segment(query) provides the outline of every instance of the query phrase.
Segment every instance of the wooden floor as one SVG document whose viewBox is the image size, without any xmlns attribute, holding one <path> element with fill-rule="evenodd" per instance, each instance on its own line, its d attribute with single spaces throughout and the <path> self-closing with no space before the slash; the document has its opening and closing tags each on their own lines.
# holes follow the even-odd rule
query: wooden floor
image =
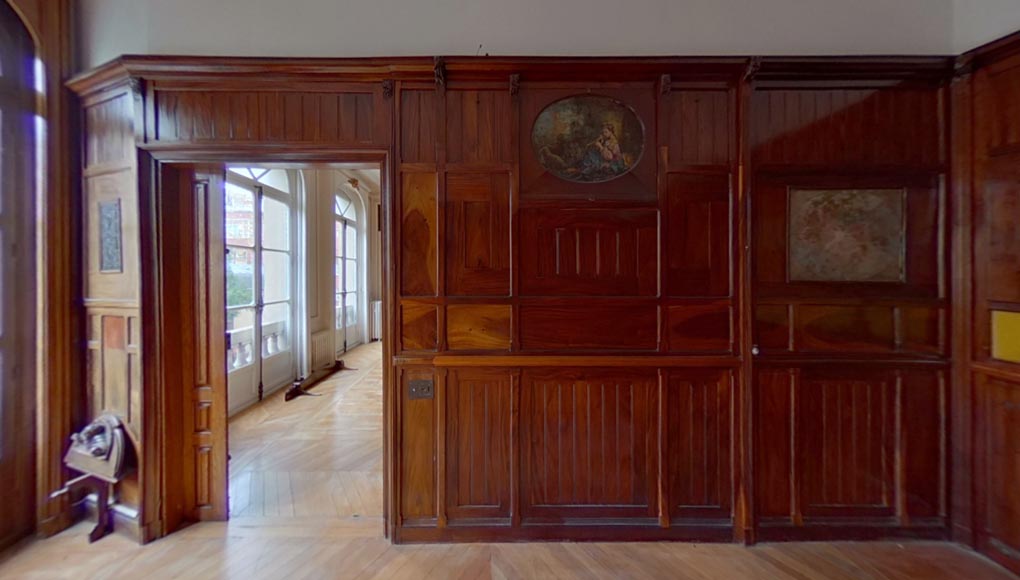
<svg viewBox="0 0 1020 580">
<path fill-rule="evenodd" d="M 487 578 L 666 578 L 684 580 L 796 580 L 819 579 L 850 580 L 1007 580 L 1014 578 L 984 558 L 955 545 L 926 542 L 902 543 L 797 543 L 761 545 L 749 548 L 730 544 L 626 543 L 497 544 L 393 546 L 382 538 L 381 497 L 381 383 L 379 343 L 358 348 L 345 359 L 356 371 L 344 372 L 313 389 L 324 396 L 303 398 L 284 404 L 280 393 L 237 417 L 231 424 L 231 498 L 234 517 L 229 523 L 198 524 L 143 548 L 116 534 L 90 546 L 85 539 L 91 524 L 81 524 L 49 540 L 27 541 L 0 557 L 0 578 L 132 578 L 237 578 L 247 580 L 262 578 L 454 579 Z"/>
</svg>

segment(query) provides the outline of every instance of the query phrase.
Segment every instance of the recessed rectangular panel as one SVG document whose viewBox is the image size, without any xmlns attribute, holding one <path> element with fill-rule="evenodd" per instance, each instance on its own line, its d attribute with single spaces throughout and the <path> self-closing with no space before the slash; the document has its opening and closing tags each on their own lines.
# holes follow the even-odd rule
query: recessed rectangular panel
<svg viewBox="0 0 1020 580">
<path fill-rule="evenodd" d="M 446 265 L 447 294 L 463 296 L 505 296 L 510 294 L 510 208 L 509 199 L 510 183 L 509 174 L 504 172 L 480 173 L 451 173 L 447 175 L 446 218 Z"/>
<path fill-rule="evenodd" d="M 789 223 L 788 228 L 789 280 L 803 282 L 903 282 L 905 278 L 906 231 L 905 218 L 905 191 L 901 189 L 841 189 L 825 190 L 791 189 L 789 193 Z"/>
<path fill-rule="evenodd" d="M 528 208 L 521 210 L 521 293 L 526 295 L 560 296 L 571 295 L 626 296 L 654 296 L 657 291 L 658 263 L 658 234 L 657 211 L 650 209 L 617 210 Z"/>
<path fill-rule="evenodd" d="M 437 177 L 435 173 L 410 173 L 403 176 L 401 196 L 400 249 L 400 293 L 405 296 L 435 296 L 437 291 L 438 238 Z"/>
<path fill-rule="evenodd" d="M 509 350 L 511 341 L 511 319 L 512 309 L 510 305 L 465 304 L 461 305 L 448 305 L 447 310 L 447 345 L 452 350 Z"/>
<path fill-rule="evenodd" d="M 658 345 L 658 312 L 656 304 L 627 304 L 578 301 L 570 304 L 520 305 L 520 333 L 523 350 L 588 350 L 647 351 L 656 349 Z"/>
<path fill-rule="evenodd" d="M 511 397 L 511 377 L 508 371 L 485 369 L 455 369 L 448 374 L 446 403 L 446 433 L 447 515 L 450 520 L 507 520 L 510 514 L 511 460 L 510 446 L 512 402 Z"/>
<path fill-rule="evenodd" d="M 411 303 L 401 305 L 401 346 L 404 351 L 435 351 L 438 346 L 438 307 L 431 304 L 419 304 Z"/>
<path fill-rule="evenodd" d="M 604 369 L 536 369 L 525 371 L 522 380 L 520 423 L 522 432 L 521 498 L 525 519 L 561 521 L 565 518 L 631 517 L 652 518 L 655 514 L 655 433 L 657 408 L 657 378 L 654 372 Z"/>
<path fill-rule="evenodd" d="M 694 352 L 698 351 L 727 352 L 732 351 L 732 328 L 730 308 L 728 304 L 719 305 L 715 304 L 696 304 L 692 305 L 677 305 L 668 307 L 668 330 L 669 350 L 676 352 Z"/>
<path fill-rule="evenodd" d="M 992 358 L 1013 363 L 1020 363 L 1020 312 L 993 310 L 991 314 L 991 323 L 992 335 L 991 340 Z"/>
</svg>

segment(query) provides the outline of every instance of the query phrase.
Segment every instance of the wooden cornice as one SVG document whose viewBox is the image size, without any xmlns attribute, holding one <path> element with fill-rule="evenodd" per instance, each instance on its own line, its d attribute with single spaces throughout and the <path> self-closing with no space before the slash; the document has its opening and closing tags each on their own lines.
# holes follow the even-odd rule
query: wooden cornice
<svg viewBox="0 0 1020 580">
<path fill-rule="evenodd" d="M 1020 31 L 1014 33 L 968 51 L 956 58 L 956 68 L 962 74 L 966 74 L 983 67 L 988 66 L 1009 58 L 1020 55 Z"/>
<path fill-rule="evenodd" d="M 952 76 L 953 59 L 948 57 L 531 57 L 440 56 L 446 82 L 505 82 L 513 74 L 522 82 L 657 82 L 667 74 L 673 83 L 702 82 L 738 83 L 751 70 L 756 83 L 842 82 L 858 80 L 864 83 L 883 84 L 902 82 L 939 83 Z M 324 58 L 278 58 L 126 55 L 71 79 L 67 85 L 80 96 L 87 96 L 125 83 L 129 77 L 160 83 L 186 82 L 233 83 L 284 81 L 377 83 L 385 80 L 435 83 L 437 57 L 404 57 L 336 59 Z"/>
</svg>

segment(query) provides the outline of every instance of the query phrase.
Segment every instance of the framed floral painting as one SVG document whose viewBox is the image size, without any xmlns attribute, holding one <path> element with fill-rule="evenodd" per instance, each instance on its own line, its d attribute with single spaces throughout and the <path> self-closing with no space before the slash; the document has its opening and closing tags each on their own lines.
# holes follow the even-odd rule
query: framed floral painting
<svg viewBox="0 0 1020 580">
<path fill-rule="evenodd" d="M 791 189 L 789 193 L 788 249 L 789 279 L 793 282 L 872 282 L 899 283 L 905 280 L 905 254 L 906 236 L 905 213 L 906 194 L 904 189 L 853 189 L 825 190 Z"/>
</svg>

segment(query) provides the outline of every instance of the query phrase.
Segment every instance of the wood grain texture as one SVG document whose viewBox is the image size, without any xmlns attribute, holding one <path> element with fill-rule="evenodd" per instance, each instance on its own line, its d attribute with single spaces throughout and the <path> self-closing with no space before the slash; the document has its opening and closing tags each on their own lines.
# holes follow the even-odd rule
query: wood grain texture
<svg viewBox="0 0 1020 580">
<path fill-rule="evenodd" d="M 511 345 L 511 325 L 512 307 L 508 305 L 448 305 L 447 310 L 447 345 L 450 350 L 509 350 Z"/>
<path fill-rule="evenodd" d="M 963 490 L 954 496 L 954 508 L 961 508 L 960 537 L 973 542 L 979 550 L 1015 573 L 1020 573 L 1020 499 L 1007 481 L 1015 479 L 1018 467 L 1016 446 L 1020 389 L 1020 365 L 995 358 L 992 346 L 992 311 L 1020 312 L 1020 293 L 1017 282 L 1020 278 L 1020 241 L 1012 218 L 1020 207 L 1020 171 L 1016 170 L 1020 154 L 1020 110 L 1015 106 L 1020 93 L 1020 39 L 1016 35 L 960 58 L 962 63 L 972 63 L 973 73 L 961 77 L 954 87 L 956 123 L 968 129 L 962 134 L 970 139 L 954 147 L 954 162 L 963 178 L 959 190 L 963 212 L 960 228 L 961 274 L 974 282 L 965 297 L 971 299 L 959 306 L 953 331 L 962 337 L 956 348 L 959 384 L 955 385 L 954 402 L 960 402 L 953 448 L 967 454 L 957 464 L 968 470 L 953 480 Z"/>
<path fill-rule="evenodd" d="M 71 84 L 94 99 L 130 69 L 145 84 L 140 145 L 155 155 L 216 154 L 237 146 L 257 160 L 306 159 L 318 148 L 364 156 L 366 148 L 392 146 L 392 197 L 386 207 L 392 258 L 388 325 L 394 345 L 387 362 L 392 479 L 390 523 L 396 541 L 458 541 L 488 539 L 698 539 L 947 537 L 946 377 L 950 278 L 947 274 L 946 59 L 762 59 L 668 59 L 444 59 L 445 82 L 436 84 L 429 59 L 262 61 L 224 58 L 228 76 L 203 59 L 127 59 Z M 902 188 L 905 192 L 905 281 L 901 284 L 792 283 L 787 272 L 789 188 L 831 189 Z M 598 185 L 568 183 L 541 169 L 529 144 L 537 113 L 560 98 L 585 93 L 606 95 L 633 109 L 645 127 L 645 152 L 630 174 Z M 488 431 L 485 450 L 499 462 L 463 461 L 466 428 Z M 624 401 L 602 422 L 593 393 L 604 386 Z M 411 379 L 434 380 L 434 399 L 410 399 L 407 390 Z M 823 467 L 803 464 L 810 444 L 828 461 Z M 173 139 L 160 143 L 160 124 L 181 128 Z M 539 457 L 556 459 L 557 470 L 536 463 Z M 829 486 L 835 478 L 849 482 L 846 490 Z M 753 341 L 760 341 L 760 356 L 751 360 Z M 355 102 L 354 129 L 346 116 Z M 818 374 L 830 365 L 840 376 Z M 372 123 L 360 125 L 370 107 Z"/>
<path fill-rule="evenodd" d="M 449 173 L 446 178 L 446 294 L 453 296 L 506 296 L 510 294 L 510 175 L 502 173 Z"/>
</svg>

